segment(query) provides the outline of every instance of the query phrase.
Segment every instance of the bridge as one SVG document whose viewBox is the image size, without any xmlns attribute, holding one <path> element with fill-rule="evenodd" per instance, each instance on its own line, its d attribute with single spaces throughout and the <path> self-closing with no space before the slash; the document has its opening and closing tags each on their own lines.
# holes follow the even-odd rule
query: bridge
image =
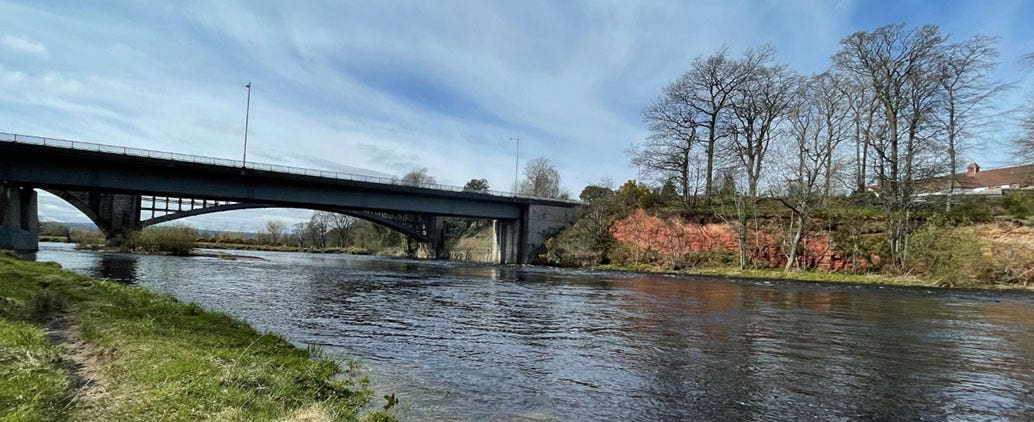
<svg viewBox="0 0 1034 422">
<path fill-rule="evenodd" d="M 132 231 L 151 225 L 191 216 L 231 210 L 276 207 L 318 210 L 347 214 L 395 229 L 424 245 L 437 258 L 442 244 L 441 218 L 456 217 L 494 220 L 494 256 L 497 263 L 533 263 L 547 238 L 571 222 L 578 202 L 522 196 L 501 192 L 469 192 L 454 186 L 427 184 L 417 186 L 395 179 L 215 158 L 0 132 L 0 249 L 38 251 L 38 210 L 36 189 L 45 190 L 70 203 L 91 219 L 110 241 L 117 243 Z"/>
</svg>

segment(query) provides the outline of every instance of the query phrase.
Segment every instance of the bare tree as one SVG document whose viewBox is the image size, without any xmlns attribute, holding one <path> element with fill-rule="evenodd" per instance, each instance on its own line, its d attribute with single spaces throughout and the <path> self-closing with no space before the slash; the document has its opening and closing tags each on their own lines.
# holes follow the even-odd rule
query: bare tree
<svg viewBox="0 0 1034 422">
<path fill-rule="evenodd" d="M 1021 156 L 1030 161 L 1034 161 L 1034 92 L 1032 92 L 1023 119 L 1021 123 L 1022 127 L 1022 131 L 1020 137 L 1016 138 L 1014 142 L 1017 150 Z M 1030 69 L 1034 69 L 1034 52 L 1023 57 L 1027 62 Z"/>
<path fill-rule="evenodd" d="M 781 200 L 792 212 L 795 217 L 790 224 L 790 247 L 785 268 L 788 272 L 795 263 L 803 235 L 810 226 L 812 214 L 821 206 L 830 195 L 830 186 L 835 174 L 835 153 L 852 128 L 847 91 L 839 86 L 846 82 L 827 71 L 801 83 L 794 95 L 795 99 L 788 111 L 789 130 L 794 143 L 791 153 L 793 157 L 789 162 L 791 176 L 786 179 L 787 198 Z"/>
<path fill-rule="evenodd" d="M 948 193 L 946 197 L 946 210 L 951 210 L 958 168 L 958 153 L 991 122 L 994 98 L 1003 91 L 1008 88 L 1008 84 L 991 82 L 990 76 L 998 65 L 997 38 L 981 35 L 976 35 L 970 39 L 947 46 L 939 61 L 939 81 L 943 96 L 940 112 L 935 114 L 944 132 L 949 162 L 948 181 Z"/>
<path fill-rule="evenodd" d="M 543 158 L 537 158 L 527 163 L 524 172 L 525 179 L 521 181 L 520 186 L 518 191 L 520 195 L 548 198 L 560 198 L 562 194 L 560 186 L 560 177 L 558 172 L 549 159 Z"/>
<path fill-rule="evenodd" d="M 679 99 L 685 97 L 678 91 L 680 84 L 674 83 L 665 88 L 664 94 L 653 104 L 643 110 L 643 119 L 651 133 L 646 141 L 628 150 L 633 165 L 645 170 L 645 174 L 660 182 L 675 180 L 684 200 L 690 200 L 691 182 L 691 151 L 698 142 L 697 131 L 700 125 L 697 121 L 697 109 Z"/>
<path fill-rule="evenodd" d="M 326 248 L 327 244 L 327 239 L 330 227 L 330 220 L 333 213 L 318 211 L 313 213 L 310 219 L 305 225 L 305 233 L 310 245 L 315 248 L 322 249 Z"/>
<path fill-rule="evenodd" d="M 870 181 L 867 171 L 870 159 L 869 147 L 882 132 L 881 113 L 869 81 L 860 75 L 844 73 L 837 76 L 841 82 L 838 86 L 847 103 L 850 114 L 854 145 L 853 174 L 853 190 L 856 194 L 864 192 L 869 188 Z"/>
<path fill-rule="evenodd" d="M 698 129 L 704 133 L 700 136 L 703 142 L 706 165 L 704 195 L 710 197 L 715 194 L 714 181 L 716 168 L 715 155 L 721 141 L 731 135 L 721 122 L 730 111 L 731 102 L 736 90 L 748 77 L 767 55 L 762 53 L 754 53 L 748 52 L 743 60 L 738 60 L 728 57 L 727 50 L 723 49 L 709 56 L 698 56 L 687 71 L 667 89 L 666 94 L 672 101 L 690 108 Z"/>
<path fill-rule="evenodd" d="M 728 126 L 732 128 L 733 137 L 729 145 L 730 150 L 743 167 L 747 180 L 747 192 L 749 197 L 756 198 L 758 193 L 758 187 L 763 173 L 765 160 L 779 120 L 784 117 L 790 102 L 796 79 L 784 65 L 769 65 L 773 53 L 770 49 L 748 52 L 744 59 L 744 63 L 754 63 L 743 82 L 735 90 L 728 122 Z"/>
<path fill-rule="evenodd" d="M 337 239 L 337 246 L 346 246 L 350 234 L 352 230 L 358 222 L 357 218 L 348 215 L 337 213 L 328 213 L 323 217 L 327 224 L 330 232 L 334 234 Z"/>
<path fill-rule="evenodd" d="M 932 140 L 933 119 L 940 93 L 940 69 L 938 65 L 945 41 L 938 28 L 932 25 L 908 29 L 902 24 L 883 26 L 871 32 L 860 31 L 841 40 L 841 50 L 833 57 L 837 68 L 855 75 L 869 83 L 885 123 L 882 136 L 875 138 L 870 146 L 877 157 L 876 169 L 880 198 L 889 214 L 888 229 L 892 264 L 901 266 L 907 258 L 907 247 L 910 230 L 910 213 L 914 204 L 915 181 L 929 176 L 935 156 L 936 146 Z"/>
<path fill-rule="evenodd" d="M 401 184 L 419 187 L 432 187 L 437 184 L 437 180 L 429 174 L 427 168 L 419 168 L 421 169 L 414 170 L 404 175 L 399 179 Z"/>
<path fill-rule="evenodd" d="M 267 220 L 265 227 L 265 233 L 262 233 L 267 237 L 269 242 L 274 245 L 278 245 L 284 241 L 284 236 L 286 229 L 284 223 L 278 220 Z"/>
<path fill-rule="evenodd" d="M 731 111 L 724 123 L 734 134 L 726 147 L 746 178 L 745 196 L 737 202 L 737 220 L 736 228 L 739 238 L 740 254 L 744 257 L 747 244 L 747 226 L 749 217 L 753 220 L 754 245 L 760 248 L 760 226 L 757 216 L 757 204 L 760 182 L 765 170 L 766 159 L 778 125 L 785 115 L 790 104 L 796 79 L 785 66 L 771 64 L 773 53 L 770 48 L 754 51 L 747 51 L 740 65 L 751 69 L 734 91 L 731 103 Z"/>
</svg>

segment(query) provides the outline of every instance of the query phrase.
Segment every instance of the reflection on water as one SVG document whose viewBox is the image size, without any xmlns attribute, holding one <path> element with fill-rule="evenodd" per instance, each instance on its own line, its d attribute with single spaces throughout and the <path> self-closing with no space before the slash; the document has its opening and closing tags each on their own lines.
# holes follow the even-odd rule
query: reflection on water
<svg viewBox="0 0 1034 422">
<path fill-rule="evenodd" d="M 1034 413 L 1034 299 L 1031 295 L 967 293 L 886 288 L 649 277 L 536 268 L 500 267 L 362 257 L 254 252 L 268 260 L 226 260 L 77 252 L 64 245 L 45 244 L 38 257 L 87 274 L 135 282 L 246 320 L 260 330 L 278 333 L 297 343 L 321 345 L 330 355 L 363 359 L 379 391 L 397 393 L 411 419 L 502 420 L 547 417 L 563 420 L 792 419 L 942 419 L 950 415 L 971 419 L 1023 419 Z"/>
<path fill-rule="evenodd" d="M 97 263 L 96 270 L 92 275 L 99 277 L 111 279 L 126 282 L 134 282 L 137 277 L 137 257 L 132 255 L 124 254 L 109 254 L 105 253 L 100 255 L 100 259 Z"/>
</svg>

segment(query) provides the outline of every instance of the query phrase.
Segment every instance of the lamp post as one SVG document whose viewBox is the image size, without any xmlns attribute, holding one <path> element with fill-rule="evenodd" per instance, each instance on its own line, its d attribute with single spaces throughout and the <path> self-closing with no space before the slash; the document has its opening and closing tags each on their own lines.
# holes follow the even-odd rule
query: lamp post
<svg viewBox="0 0 1034 422">
<path fill-rule="evenodd" d="M 519 144 L 520 146 L 519 138 L 512 137 L 508 139 L 515 141 L 516 146 L 515 149 L 515 179 L 513 187 L 513 196 L 517 196 L 518 186 L 518 179 L 519 157 Z"/>
<path fill-rule="evenodd" d="M 244 148 L 242 164 L 242 168 L 246 167 L 247 148 L 248 128 L 250 113 L 250 99 L 251 83 L 250 80 L 246 86 L 247 90 L 246 115 L 245 127 L 244 136 Z"/>
</svg>

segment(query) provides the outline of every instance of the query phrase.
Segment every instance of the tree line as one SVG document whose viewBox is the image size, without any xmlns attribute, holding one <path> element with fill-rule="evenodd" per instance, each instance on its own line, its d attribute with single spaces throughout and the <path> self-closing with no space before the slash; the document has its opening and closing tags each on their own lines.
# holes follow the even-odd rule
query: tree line
<svg viewBox="0 0 1034 422">
<path fill-rule="evenodd" d="M 891 263 L 902 266 L 908 258 L 909 236 L 915 231 L 914 218 L 925 181 L 945 173 L 943 207 L 947 212 L 957 205 L 959 159 L 969 148 L 990 146 L 985 135 L 1007 121 L 1008 111 L 1000 108 L 1000 97 L 1014 84 L 992 78 L 1000 62 L 996 38 L 980 34 L 957 41 L 934 25 L 914 27 L 900 23 L 851 34 L 843 39 L 828 68 L 819 74 L 803 75 L 778 61 L 774 49 L 768 46 L 748 50 L 737 57 L 725 49 L 695 58 L 683 74 L 663 88 L 661 95 L 642 112 L 650 136 L 628 150 L 630 160 L 645 178 L 673 190 L 687 208 L 706 208 L 735 227 L 738 237 L 740 266 L 747 266 L 750 229 L 757 226 L 761 198 L 776 198 L 793 214 L 791 248 L 796 248 L 812 224 L 813 216 L 834 197 L 865 196 L 882 211 Z M 1028 110 L 1023 122 L 1024 136 L 1016 140 L 1016 148 L 1034 161 L 1034 110 Z"/>
</svg>

